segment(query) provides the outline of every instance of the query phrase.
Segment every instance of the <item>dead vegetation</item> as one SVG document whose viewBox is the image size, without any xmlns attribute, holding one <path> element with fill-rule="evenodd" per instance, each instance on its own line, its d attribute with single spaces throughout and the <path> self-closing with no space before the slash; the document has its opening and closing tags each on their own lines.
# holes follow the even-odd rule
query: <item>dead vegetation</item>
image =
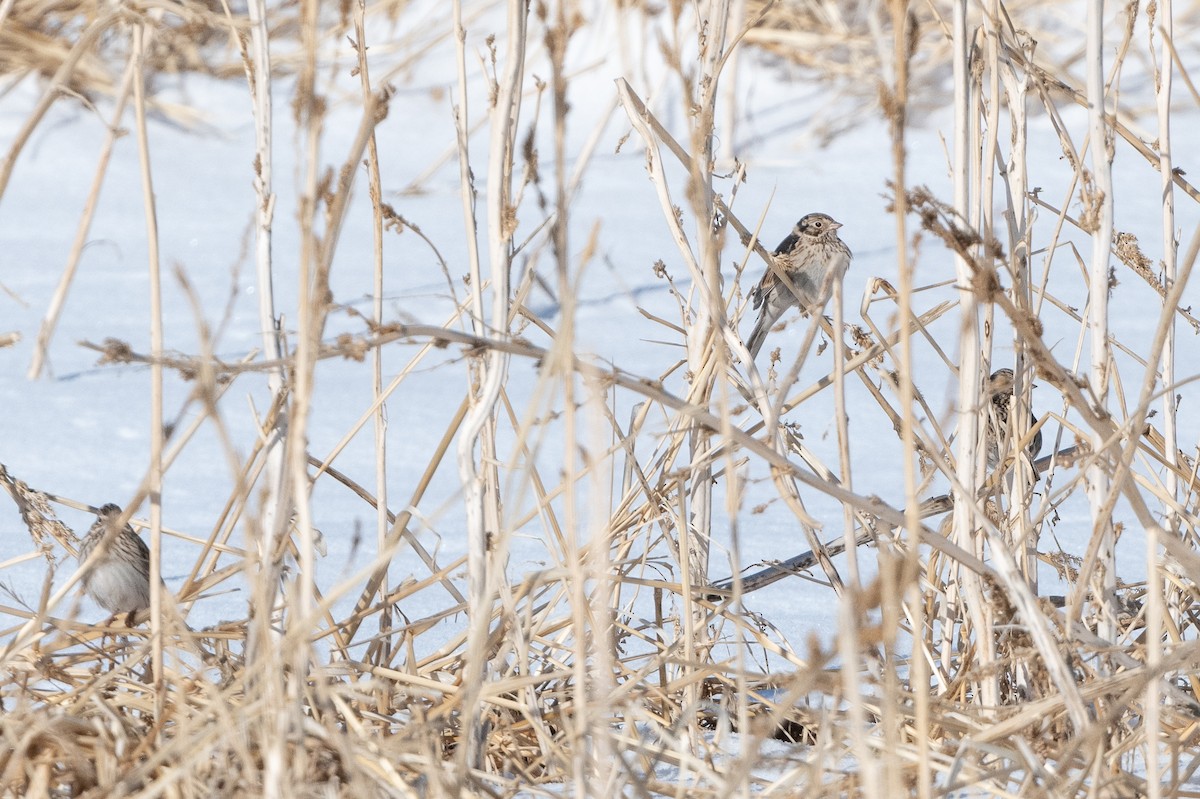
<svg viewBox="0 0 1200 799">
<path fill-rule="evenodd" d="M 468 105 L 467 47 L 447 29 L 428 35 L 457 56 L 456 114 L 466 260 L 448 265 L 429 238 L 386 204 L 384 185 L 375 133 L 402 101 L 389 84 L 419 56 L 372 42 L 368 34 L 409 12 L 407 5 L 250 4 L 248 9 L 193 2 L 137 6 L 55 3 L 0 4 L 0 71 L 11 84 L 37 74 L 44 97 L 4 155 L 0 202 L 30 132 L 54 102 L 85 102 L 115 114 L 144 148 L 147 109 L 160 110 L 154 79 L 175 71 L 246 80 L 258 136 L 254 264 L 259 286 L 295 279 L 297 307 L 262 306 L 263 349 L 240 360 L 166 350 L 155 333 L 147 351 L 113 338 L 94 345 L 103 364 L 143 364 L 152 375 L 156 437 L 135 506 L 154 553 L 168 535 L 191 543 L 195 562 L 133 629 L 93 626 L 72 615 L 74 534 L 56 518 L 55 506 L 85 507 L 0 471 L 49 576 L 35 604 L 10 607 L 0 663 L 0 792 L 7 796 L 402 796 L 629 795 L 1159 797 L 1194 796 L 1200 747 L 1196 456 L 1178 434 L 1176 395 L 1195 378 L 1191 311 L 1181 302 L 1200 240 L 1139 242 L 1113 218 L 1107 154 L 1137 154 L 1174 230 L 1174 199 L 1197 200 L 1161 129 L 1149 144 L 1120 96 L 1109 94 L 1101 158 L 1059 113 L 1094 92 L 1071 59 L 1051 63 L 1031 45 L 1039 4 L 974 3 L 960 20 L 950 7 L 825 3 L 611 4 L 653 36 L 688 112 L 671 132 L 634 78 L 618 81 L 612 108 L 632 130 L 626 149 L 641 154 L 676 252 L 646 254 L 680 303 L 678 320 L 655 318 L 683 355 L 654 376 L 599 363 L 571 349 L 572 287 L 597 247 L 571 240 L 574 193 L 591 168 L 596 138 L 574 151 L 568 138 L 572 40 L 589 25 L 570 4 L 507 4 L 504 34 L 471 40 L 490 56 L 485 108 Z M 956 84 L 962 196 L 954 201 L 907 182 L 901 157 L 890 180 L 899 280 L 871 282 L 860 306 L 809 321 L 804 347 L 754 365 L 736 333 L 741 298 L 718 278 L 729 258 L 756 275 L 766 254 L 716 186 L 713 134 L 722 112 L 721 80 L 736 46 L 767 48 L 838 91 L 870 84 L 902 155 L 917 86 Z M 236 485 L 205 535 L 172 531 L 154 499 L 196 432 L 243 402 L 242 380 L 262 374 L 270 388 L 259 396 L 256 436 L 227 450 Z M 1043 387 L 1044 459 L 1009 458 L 999 474 L 983 474 L 981 379 L 996 348 L 1017 352 L 1018 408 L 1028 417 L 1030 378 Z M 400 487 L 388 481 L 387 417 L 403 418 L 402 385 L 423 367 L 460 371 L 465 388 L 445 429 L 428 436 L 421 479 Z M 446 274 L 457 310 L 444 325 L 390 319 L 384 304 L 383 234 L 390 226 L 418 232 Z M 762 576 L 723 575 L 713 542 L 728 545 L 734 565 L 748 566 L 716 519 L 758 514 L 740 505 L 751 473 L 766 476 L 796 532 Z M 846 383 L 865 390 L 904 446 L 894 494 L 881 499 L 858 492 L 850 479 Z M 1056 295 L 1050 268 L 1074 270 L 1074 283 L 1122 296 L 1108 269 L 1117 259 L 1164 302 L 1153 342 L 1120 342 L 1096 293 L 1084 309 Z M 791 571 L 814 577 L 841 621 L 836 639 L 789 642 L 747 596 Z M 362 534 L 356 571 L 319 585 L 313 575 L 324 544 L 308 504 L 316 484 L 351 491 L 378 523 Z M 373 373 L 358 423 L 327 456 L 307 451 L 315 376 L 336 359 Z M 299 249 L 272 257 L 272 103 L 290 104 L 298 125 Z M 335 255 L 355 194 L 370 198 L 376 264 L 370 310 L 345 311 L 330 287 Z M 1194 52 L 1174 48 L 1195 30 L 1195 8 L 1163 27 L 1169 6 L 1123 9 L 1132 31 L 1156 13 L 1152 37 L 1132 40 L 1104 68 L 1119 74 L 1131 52 L 1191 84 Z M 434 474 L 456 471 L 467 554 L 446 558 L 419 535 Z M 339 164 L 317 159 L 334 82 L 350 76 L 360 92 L 356 129 Z M 820 393 L 837 395 L 839 463 L 821 463 L 791 419 Z M 1067 185 L 1042 186 L 1026 169 L 1024 145 L 1031 125 L 1051 129 L 1073 170 Z M 961 412 L 941 420 L 912 380 L 919 357 L 958 377 Z M 188 623 L 194 605 L 237 586 L 246 596 L 244 616 L 198 629 Z M 1091 514 L 1087 551 L 1065 553 L 1051 535 L 1060 513 Z M 1147 579 L 1126 581 L 1114 550 L 1119 535 L 1145 536 Z M 819 495 L 844 508 L 843 537 L 822 540 L 807 507 Z M 954 260 L 959 291 L 913 284 L 920 262 Z M 518 536 L 544 538 L 545 561 L 521 571 L 507 560 Z M 338 459 L 355 434 L 374 428 L 375 470 Z M 1054 567 L 1071 592 L 1056 598 L 1038 592 L 1037 563 Z M 50 345 L 72 263 L 47 314 L 34 363 Z M 535 280 L 562 304 L 544 319 L 527 304 Z M 1042 340 L 1049 321 L 1079 331 L 1077 350 Z M 163 379 L 190 386 L 183 408 L 162 408 Z M 296 77 L 291 96 L 272 100 L 260 88 L 281 72 Z M 517 212 L 528 192 L 546 213 L 534 224 Z M 552 128 L 552 152 L 537 152 L 533 127 Z M 526 409 L 509 392 L 513 380 L 532 381 Z M 358 332 L 326 333 L 337 314 L 354 320 Z M 408 359 L 384 383 L 383 352 Z M 333 48 L 349 38 L 352 55 L 333 65 Z M 1008 452 L 1024 450 L 1020 423 Z M 517 270 L 517 252 L 539 264 Z"/>
</svg>

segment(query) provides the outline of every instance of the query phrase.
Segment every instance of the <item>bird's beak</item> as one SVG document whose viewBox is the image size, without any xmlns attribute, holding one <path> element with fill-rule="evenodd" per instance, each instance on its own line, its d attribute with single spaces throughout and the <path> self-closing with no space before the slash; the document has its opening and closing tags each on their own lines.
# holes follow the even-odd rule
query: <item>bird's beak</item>
<svg viewBox="0 0 1200 799">
<path fill-rule="evenodd" d="M 844 226 L 843 225 L 842 223 L 836 221 L 832 221 L 832 229 L 835 230 L 839 229 Z"/>
</svg>

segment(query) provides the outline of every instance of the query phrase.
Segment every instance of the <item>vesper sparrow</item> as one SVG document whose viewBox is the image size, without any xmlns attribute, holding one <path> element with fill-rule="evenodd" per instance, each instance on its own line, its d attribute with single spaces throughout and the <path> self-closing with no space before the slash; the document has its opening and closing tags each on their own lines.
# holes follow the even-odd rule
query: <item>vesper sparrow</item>
<svg viewBox="0 0 1200 799">
<path fill-rule="evenodd" d="M 78 560 L 82 565 L 99 545 L 103 548 L 89 571 L 82 579 L 82 589 L 100 605 L 114 614 L 128 613 L 131 621 L 134 613 L 150 606 L 149 561 L 149 548 L 128 523 L 118 530 L 113 530 L 123 511 L 118 505 L 110 503 L 99 509 L 97 521 L 93 524 L 79 549 Z"/>
<path fill-rule="evenodd" d="M 1012 433 L 1009 427 L 1010 411 L 1014 402 L 1014 373 L 1012 369 L 1002 368 L 993 372 L 987 382 L 986 390 L 991 401 L 988 405 L 987 432 L 987 464 L 989 469 L 994 469 L 1001 461 L 1001 449 L 1007 447 L 1012 438 Z M 1031 462 L 1037 459 L 1043 443 L 1042 431 L 1038 428 L 1025 448 Z M 1036 425 L 1036 417 L 1030 413 L 1030 429 Z"/>
<path fill-rule="evenodd" d="M 769 330 L 786 310 L 798 304 L 804 313 L 819 313 L 830 298 L 835 281 L 843 279 L 853 254 L 836 232 L 843 225 L 824 213 L 812 213 L 803 217 L 775 250 L 776 267 L 788 277 L 786 283 L 774 268 L 769 268 L 750 294 L 754 309 L 761 309 L 747 344 L 751 357 L 756 357 Z"/>
</svg>

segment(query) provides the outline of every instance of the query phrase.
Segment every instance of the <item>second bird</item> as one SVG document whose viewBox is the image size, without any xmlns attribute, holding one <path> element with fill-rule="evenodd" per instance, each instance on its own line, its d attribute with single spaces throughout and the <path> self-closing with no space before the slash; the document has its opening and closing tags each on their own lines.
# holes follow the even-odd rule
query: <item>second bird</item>
<svg viewBox="0 0 1200 799">
<path fill-rule="evenodd" d="M 750 294 L 755 309 L 759 309 L 759 315 L 747 343 L 751 357 L 756 357 L 770 329 L 785 311 L 798 304 L 804 313 L 819 313 L 830 299 L 835 282 L 843 279 L 853 254 L 836 232 L 843 225 L 824 213 L 812 213 L 803 217 L 774 251 L 775 267 L 769 268 Z M 786 283 L 775 269 L 780 270 L 787 278 Z"/>
<path fill-rule="evenodd" d="M 1014 373 L 1012 369 L 1002 368 L 993 372 L 986 384 L 986 392 L 991 401 L 987 408 L 987 467 L 993 470 L 1001 461 L 1002 447 L 1006 447 L 1013 434 L 1009 425 L 1011 411 L 1014 405 Z M 1026 446 L 1026 451 L 1031 463 L 1036 461 L 1042 447 L 1043 439 L 1041 428 L 1037 428 Z M 1029 429 L 1036 429 L 1037 417 L 1030 413 Z"/>
</svg>

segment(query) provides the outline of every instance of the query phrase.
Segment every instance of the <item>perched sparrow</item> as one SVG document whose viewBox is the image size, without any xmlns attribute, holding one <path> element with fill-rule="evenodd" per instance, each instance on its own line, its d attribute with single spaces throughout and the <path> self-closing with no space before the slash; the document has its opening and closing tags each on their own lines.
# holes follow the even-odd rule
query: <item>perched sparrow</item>
<svg viewBox="0 0 1200 799">
<path fill-rule="evenodd" d="M 1014 401 L 1014 374 L 1012 369 L 1004 368 L 994 371 L 987 382 L 986 391 L 991 401 L 988 405 L 987 432 L 987 464 L 989 469 L 993 469 L 1001 462 L 1001 447 L 1006 447 L 1012 436 L 1009 426 L 1010 411 Z M 1042 446 L 1042 432 L 1039 428 L 1034 434 L 1026 449 L 1031 462 L 1036 461 Z M 1036 417 L 1030 413 L 1030 427 L 1036 426 Z"/>
<path fill-rule="evenodd" d="M 111 503 L 103 506 L 98 513 L 98 517 L 80 546 L 78 560 L 82 565 L 99 545 L 103 548 L 82 582 L 83 590 L 100 605 L 114 614 L 129 613 L 131 621 L 134 613 L 150 606 L 149 561 L 149 547 L 128 523 L 116 530 L 114 526 L 122 514 L 121 507 Z"/>
<path fill-rule="evenodd" d="M 751 293 L 754 309 L 761 309 L 747 344 L 751 357 L 756 357 L 769 330 L 786 310 L 797 305 L 806 313 L 821 311 L 830 298 L 834 283 L 844 277 L 852 257 L 851 251 L 839 238 L 836 231 L 843 225 L 824 213 L 812 213 L 803 217 L 775 250 L 776 268 L 787 276 L 788 285 L 773 268 L 769 268 Z"/>
</svg>

